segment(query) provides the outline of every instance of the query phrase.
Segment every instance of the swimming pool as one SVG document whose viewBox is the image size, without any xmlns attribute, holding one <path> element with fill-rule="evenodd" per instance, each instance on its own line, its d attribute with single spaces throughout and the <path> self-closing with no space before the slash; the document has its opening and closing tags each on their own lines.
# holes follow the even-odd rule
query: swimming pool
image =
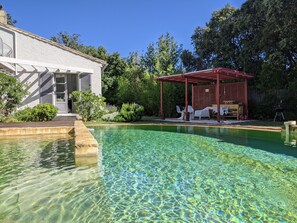
<svg viewBox="0 0 297 223">
<path fill-rule="evenodd" d="M 174 222 L 297 222 L 297 148 L 284 146 L 281 133 L 228 129 L 173 126 L 112 126 L 95 128 L 94 135 L 103 154 L 103 161 L 97 166 L 76 166 L 73 151 L 73 142 L 70 138 L 50 141 L 28 139 L 13 143 L 0 141 L 0 219 L 16 222 Z"/>
</svg>

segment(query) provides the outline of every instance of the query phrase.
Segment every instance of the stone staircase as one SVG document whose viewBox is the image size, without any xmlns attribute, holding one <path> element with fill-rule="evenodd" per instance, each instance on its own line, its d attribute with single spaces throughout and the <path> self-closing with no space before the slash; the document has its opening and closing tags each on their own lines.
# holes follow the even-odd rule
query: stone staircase
<svg viewBox="0 0 297 223">
<path fill-rule="evenodd" d="M 79 114 L 73 113 L 69 113 L 67 114 L 59 114 L 52 120 L 55 121 L 69 121 L 82 120 L 81 116 Z"/>
</svg>

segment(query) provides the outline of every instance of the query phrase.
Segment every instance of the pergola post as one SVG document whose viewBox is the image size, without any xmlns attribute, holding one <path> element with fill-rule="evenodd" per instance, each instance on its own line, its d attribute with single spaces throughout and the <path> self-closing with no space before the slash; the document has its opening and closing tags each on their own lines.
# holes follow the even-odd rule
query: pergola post
<svg viewBox="0 0 297 223">
<path fill-rule="evenodd" d="M 186 76 L 185 81 L 185 113 L 186 121 L 189 121 L 189 117 L 188 106 L 188 79 Z"/>
<path fill-rule="evenodd" d="M 220 122 L 220 74 L 221 73 L 217 72 L 216 88 L 216 96 L 217 112 L 217 121 Z"/>
<path fill-rule="evenodd" d="M 249 80 L 245 79 L 244 84 L 244 102 L 245 106 L 244 107 L 245 119 L 248 119 L 248 81 Z"/>
<path fill-rule="evenodd" d="M 165 117 L 163 107 L 163 81 L 160 81 L 160 119 L 165 119 Z"/>
<path fill-rule="evenodd" d="M 190 85 L 192 86 L 192 107 L 195 109 L 194 107 L 195 101 L 194 86 L 194 84 Z"/>
</svg>

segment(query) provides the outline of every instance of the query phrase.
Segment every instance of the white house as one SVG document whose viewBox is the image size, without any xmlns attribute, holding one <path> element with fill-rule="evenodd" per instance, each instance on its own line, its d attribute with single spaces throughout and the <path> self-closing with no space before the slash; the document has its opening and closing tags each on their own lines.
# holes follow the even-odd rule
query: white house
<svg viewBox="0 0 297 223">
<path fill-rule="evenodd" d="M 101 73 L 108 64 L 104 61 L 99 59 L 64 46 L 57 43 L 7 24 L 7 17 L 5 11 L 0 10 L 0 72 L 16 77 L 20 81 L 27 84 L 29 93 L 22 103 L 22 107 L 32 107 L 41 103 L 50 103 L 58 107 L 60 113 L 68 113 L 73 112 L 73 106 L 69 96 L 72 91 L 79 90 L 85 90 L 88 88 L 97 95 L 101 95 Z"/>
</svg>

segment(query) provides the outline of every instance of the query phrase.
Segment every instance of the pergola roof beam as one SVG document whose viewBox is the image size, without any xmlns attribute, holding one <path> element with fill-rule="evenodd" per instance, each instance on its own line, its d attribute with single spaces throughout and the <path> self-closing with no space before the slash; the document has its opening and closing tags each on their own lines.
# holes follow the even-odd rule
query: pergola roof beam
<svg viewBox="0 0 297 223">
<path fill-rule="evenodd" d="M 61 65 L 57 64 L 45 63 L 34 61 L 29 60 L 25 60 L 13 58 L 4 57 L 0 56 L 0 63 L 7 63 L 20 65 L 27 65 L 31 66 L 35 68 L 37 67 L 41 67 L 50 70 L 47 68 L 52 68 L 58 70 L 72 71 L 82 73 L 94 73 L 94 71 L 93 69 L 89 69 L 77 67 Z"/>
<path fill-rule="evenodd" d="M 217 77 L 218 72 L 220 75 L 219 81 L 227 80 L 244 79 L 253 78 L 253 76 L 244 72 L 239 71 L 226 68 L 213 68 L 215 69 L 210 69 L 198 71 L 190 72 L 182 74 L 176 74 L 167 76 L 163 76 L 155 79 L 159 81 L 171 82 L 175 82 L 172 80 L 185 82 L 186 78 L 191 82 L 215 82 L 218 80 Z"/>
</svg>

